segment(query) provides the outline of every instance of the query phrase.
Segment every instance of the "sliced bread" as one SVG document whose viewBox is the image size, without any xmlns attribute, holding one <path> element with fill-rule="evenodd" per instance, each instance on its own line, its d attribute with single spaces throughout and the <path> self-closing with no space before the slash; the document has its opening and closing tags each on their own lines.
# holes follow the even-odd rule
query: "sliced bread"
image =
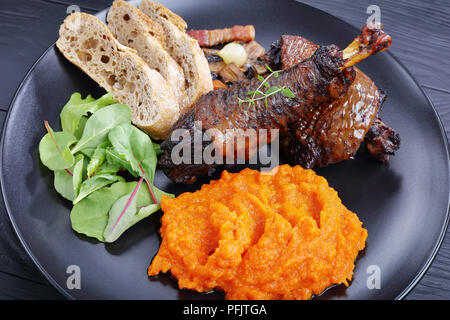
<svg viewBox="0 0 450 320">
<path fill-rule="evenodd" d="M 187 23 L 178 15 L 174 13 L 170 10 L 164 6 L 156 2 L 152 1 L 147 1 L 149 2 L 140 5 L 141 11 L 144 6 L 146 11 L 145 13 L 150 17 L 157 16 L 172 23 L 174 26 L 182 32 L 186 32 L 187 27 Z"/>
<path fill-rule="evenodd" d="M 213 90 L 213 86 L 208 63 L 203 53 L 196 40 L 187 35 L 180 25 L 183 19 L 159 4 L 150 0 L 142 0 L 139 7 L 151 19 L 159 23 L 164 28 L 165 36 L 166 49 L 169 53 L 182 68 L 185 76 L 186 88 L 191 107 L 202 94 Z"/>
<path fill-rule="evenodd" d="M 156 139 L 162 139 L 166 138 L 172 125 L 179 118 L 179 109 L 177 101 L 167 82 L 160 73 L 152 69 L 137 55 L 135 50 L 122 45 L 116 40 L 105 24 L 95 17 L 86 13 L 76 12 L 66 18 L 59 31 L 59 38 L 56 44 L 58 48 L 66 58 L 81 69 L 114 97 L 117 102 L 130 105 L 133 123 L 145 131 L 152 137 Z"/>
<path fill-rule="evenodd" d="M 178 101 L 181 113 L 184 113 L 188 104 L 185 86 L 184 74 L 182 69 L 164 48 L 164 32 L 162 28 L 158 23 L 153 21 L 136 7 L 122 0 L 115 0 L 108 13 L 107 20 L 109 29 L 120 43 L 136 50 L 139 56 L 153 69 L 159 72 L 167 81 L 171 89 Z"/>
</svg>

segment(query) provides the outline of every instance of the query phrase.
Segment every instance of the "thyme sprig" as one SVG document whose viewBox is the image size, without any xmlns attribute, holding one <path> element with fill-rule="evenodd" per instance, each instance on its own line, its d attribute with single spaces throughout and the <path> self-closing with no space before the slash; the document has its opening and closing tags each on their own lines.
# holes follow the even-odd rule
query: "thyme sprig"
<svg viewBox="0 0 450 320">
<path fill-rule="evenodd" d="M 284 96 L 290 98 L 295 98 L 295 94 L 288 88 L 280 85 L 276 86 L 271 86 L 268 81 L 272 76 L 277 79 L 281 70 L 273 71 L 267 64 L 266 67 L 270 73 L 266 78 L 261 77 L 263 76 L 258 75 L 258 79 L 261 83 L 256 90 L 248 92 L 247 94 L 252 96 L 242 99 L 238 97 L 239 107 L 243 103 L 247 103 L 250 105 L 256 105 L 256 101 L 260 100 L 264 100 L 266 108 L 268 108 L 268 97 L 280 93 Z M 264 87 L 267 90 L 263 91 Z"/>
</svg>

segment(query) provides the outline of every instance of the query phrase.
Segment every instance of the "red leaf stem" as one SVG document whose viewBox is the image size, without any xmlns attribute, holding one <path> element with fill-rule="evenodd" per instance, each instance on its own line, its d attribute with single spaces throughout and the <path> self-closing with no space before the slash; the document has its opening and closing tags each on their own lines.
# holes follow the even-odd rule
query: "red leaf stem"
<svg viewBox="0 0 450 320">
<path fill-rule="evenodd" d="M 44 125 L 51 138 L 54 143 L 57 150 L 62 157 L 62 153 L 57 144 L 56 140 L 53 135 L 52 131 L 49 125 L 47 120 L 44 120 Z M 65 171 L 69 174 L 73 176 L 72 172 L 68 169 L 65 169 Z"/>
</svg>

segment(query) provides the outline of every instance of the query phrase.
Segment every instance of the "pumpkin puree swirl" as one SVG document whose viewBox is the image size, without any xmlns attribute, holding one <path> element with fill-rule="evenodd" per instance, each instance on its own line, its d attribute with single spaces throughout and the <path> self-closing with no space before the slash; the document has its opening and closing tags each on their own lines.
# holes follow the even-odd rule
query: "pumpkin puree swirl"
<svg viewBox="0 0 450 320">
<path fill-rule="evenodd" d="M 367 234 L 357 216 L 342 204 L 336 191 L 328 186 L 326 179 L 298 166 L 281 165 L 268 174 L 249 169 L 236 173 L 223 172 L 220 179 L 212 182 L 193 193 L 185 193 L 174 199 L 163 197 L 162 202 L 163 217 L 160 231 L 162 243 L 148 270 L 150 276 L 169 271 L 178 279 L 179 287 L 205 292 L 215 289 L 225 291 L 226 299 L 309 299 L 334 284 L 347 284 L 352 278 L 355 260 L 359 251 L 364 248 Z"/>
</svg>

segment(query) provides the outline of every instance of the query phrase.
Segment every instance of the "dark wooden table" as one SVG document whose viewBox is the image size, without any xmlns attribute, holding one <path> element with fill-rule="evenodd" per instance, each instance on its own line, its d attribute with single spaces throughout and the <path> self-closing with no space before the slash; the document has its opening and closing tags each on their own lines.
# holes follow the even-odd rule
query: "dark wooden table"
<svg viewBox="0 0 450 320">
<path fill-rule="evenodd" d="M 387 32 L 392 35 L 394 41 L 390 50 L 411 72 L 434 104 L 444 124 L 447 134 L 450 133 L 450 1 L 446 0 L 383 0 L 301 0 L 304 2 L 332 14 L 358 27 L 363 26 L 368 16 L 365 11 L 369 5 L 377 4 L 381 9 L 381 20 Z M 28 70 L 39 56 L 56 40 L 58 28 L 65 16 L 69 5 L 78 5 L 83 12 L 94 13 L 110 5 L 113 0 L 0 0 L 0 128 L 2 126 L 15 91 Z M 19 242 L 9 221 L 2 201 L 0 201 L 0 299 L 59 299 L 63 298 L 40 273 L 27 255 Z M 450 299 L 450 231 L 448 231 L 438 255 L 425 275 L 405 299 Z"/>
</svg>

